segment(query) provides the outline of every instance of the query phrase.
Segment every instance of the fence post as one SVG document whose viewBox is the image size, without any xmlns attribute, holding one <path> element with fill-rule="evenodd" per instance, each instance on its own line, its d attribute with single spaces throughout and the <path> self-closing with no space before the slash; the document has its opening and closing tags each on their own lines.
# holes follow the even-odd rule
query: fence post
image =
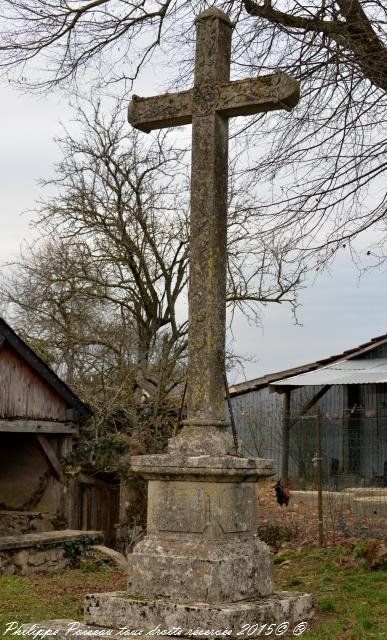
<svg viewBox="0 0 387 640">
<path fill-rule="evenodd" d="M 323 517 L 323 506 L 322 483 L 321 460 L 321 412 L 320 407 L 317 407 L 316 416 L 315 415 L 316 423 L 316 480 L 318 495 L 318 522 L 319 544 L 320 548 L 324 546 Z"/>
<path fill-rule="evenodd" d="M 288 486 L 289 480 L 289 443 L 290 421 L 290 407 L 291 391 L 289 387 L 285 389 L 284 396 L 284 400 L 282 420 L 282 463 L 281 474 L 282 482 L 284 486 Z"/>
</svg>

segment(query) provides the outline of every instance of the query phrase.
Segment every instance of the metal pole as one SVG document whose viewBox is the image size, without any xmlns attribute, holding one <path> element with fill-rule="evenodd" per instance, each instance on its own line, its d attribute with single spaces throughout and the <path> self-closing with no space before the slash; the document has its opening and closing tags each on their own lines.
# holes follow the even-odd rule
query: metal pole
<svg viewBox="0 0 387 640">
<path fill-rule="evenodd" d="M 318 495 L 318 520 L 319 542 L 319 546 L 322 547 L 324 546 L 323 517 L 323 499 L 322 490 L 321 449 L 321 410 L 317 406 L 316 417 L 316 479 Z"/>
<path fill-rule="evenodd" d="M 172 433 L 172 437 L 176 436 L 181 425 L 185 398 L 187 389 L 188 381 L 187 375 L 185 378 L 184 387 L 179 410 L 176 423 L 175 424 Z"/>
<path fill-rule="evenodd" d="M 233 437 L 234 441 L 235 451 L 238 455 L 238 441 L 236 427 L 235 423 L 233 410 L 231 401 L 229 393 L 229 389 L 228 385 L 227 376 L 226 372 L 224 370 L 224 384 L 226 397 L 230 416 L 230 419 Z"/>
</svg>

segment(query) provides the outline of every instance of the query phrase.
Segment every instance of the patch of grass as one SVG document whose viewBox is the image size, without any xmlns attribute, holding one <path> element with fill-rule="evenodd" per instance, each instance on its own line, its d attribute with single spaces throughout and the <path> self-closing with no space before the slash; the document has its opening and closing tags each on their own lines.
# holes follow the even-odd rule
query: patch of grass
<svg viewBox="0 0 387 640">
<path fill-rule="evenodd" d="M 335 605 L 333 600 L 329 597 L 324 597 L 320 599 L 318 607 L 321 612 L 331 612 L 335 611 Z"/>
<path fill-rule="evenodd" d="M 288 552 L 278 554 L 282 561 L 275 564 L 276 583 L 278 588 L 300 591 L 300 587 L 294 584 L 294 580 L 302 580 L 302 590 L 313 594 L 315 603 L 316 616 L 305 636 L 305 640 L 386 640 L 385 624 L 387 604 L 387 572 L 382 569 L 375 571 L 365 564 L 361 555 L 361 550 L 355 555 L 351 546 L 342 545 L 332 548 L 302 550 L 300 551 L 292 550 L 291 557 L 287 556 Z"/>
<path fill-rule="evenodd" d="M 302 636 L 307 640 L 386 640 L 385 627 L 385 612 L 387 608 L 387 573 L 381 569 L 374 571 L 364 564 L 361 557 L 354 557 L 352 550 L 348 545 L 333 548 L 300 550 L 288 549 L 280 552 L 275 558 L 276 589 L 311 592 L 314 596 L 316 612 L 315 618 L 307 632 Z M 31 576 L 0 577 L 0 634 L 4 631 L 5 625 L 13 620 L 26 623 L 58 618 L 82 619 L 82 606 L 85 595 L 93 592 L 126 590 L 126 575 L 111 568 L 87 566 L 87 570 L 69 569 L 51 574 L 38 574 Z"/>
<path fill-rule="evenodd" d="M 0 576 L 0 635 L 4 632 L 6 624 L 12 621 L 23 623 L 37 622 L 50 619 L 67 618 L 82 620 L 82 607 L 85 594 L 106 591 L 126 590 L 126 577 L 124 573 L 116 570 L 103 568 L 96 571 L 85 571 L 78 569 L 68 569 L 48 574 L 35 574 L 31 576 Z"/>
<path fill-rule="evenodd" d="M 286 550 L 279 553 L 274 556 L 274 564 L 280 564 L 288 560 L 298 557 L 298 552 L 293 549 L 286 549 Z"/>
<path fill-rule="evenodd" d="M 302 580 L 299 578 L 295 576 L 288 581 L 288 582 L 287 586 L 289 587 L 298 586 L 302 584 Z"/>
<path fill-rule="evenodd" d="M 363 557 L 364 555 L 366 545 L 366 541 L 365 540 L 361 540 L 361 541 L 356 542 L 353 548 L 353 555 L 356 557 Z"/>
</svg>

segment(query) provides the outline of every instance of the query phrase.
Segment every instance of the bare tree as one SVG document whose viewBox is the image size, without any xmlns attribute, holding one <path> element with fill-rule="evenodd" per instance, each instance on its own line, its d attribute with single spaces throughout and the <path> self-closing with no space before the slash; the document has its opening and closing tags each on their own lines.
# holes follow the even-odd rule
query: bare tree
<svg viewBox="0 0 387 640">
<path fill-rule="evenodd" d="M 80 359 L 83 339 L 94 350 L 101 346 L 102 334 L 107 331 L 105 342 L 111 353 L 116 353 L 126 330 L 128 337 L 127 353 L 133 359 L 132 376 L 133 391 L 139 400 L 142 394 L 151 397 L 156 413 L 163 400 L 179 382 L 177 370 L 185 352 L 186 340 L 186 319 L 177 317 L 176 302 L 186 285 L 187 273 L 187 241 L 185 204 L 178 191 L 182 187 L 178 180 L 180 152 L 162 145 L 161 136 L 145 150 L 140 149 L 136 133 L 123 145 L 124 132 L 114 116 L 105 124 L 97 107 L 91 121 L 83 110 L 78 113 L 85 127 L 80 138 L 68 136 L 61 142 L 64 155 L 57 168 L 57 177 L 49 183 L 58 193 L 39 205 L 38 225 L 51 240 L 40 249 L 34 250 L 22 261 L 5 287 L 7 299 L 24 312 L 40 317 L 50 337 L 50 343 L 60 349 L 58 364 L 62 361 L 67 379 L 72 383 L 74 365 L 69 360 L 76 352 Z M 39 331 L 38 324 L 28 322 L 29 327 Z M 72 341 L 71 349 L 66 348 L 66 340 Z M 87 319 L 93 321 L 87 333 Z M 120 328 L 118 341 L 115 327 Z M 98 363 L 105 362 L 105 353 Z M 59 236 L 61 241 L 52 241 Z"/>
<path fill-rule="evenodd" d="M 66 134 L 60 143 L 64 158 L 57 165 L 55 178 L 42 184 L 50 187 L 53 195 L 39 204 L 34 216 L 42 237 L 16 264 L 11 265 L 0 289 L 0 299 L 9 304 L 9 314 L 15 323 L 68 382 L 97 406 L 102 421 L 113 416 L 116 408 L 122 406 L 127 417 L 134 405 L 147 398 L 155 417 L 164 402 L 180 385 L 184 376 L 187 340 L 186 293 L 188 274 L 188 185 L 185 152 L 169 141 L 167 132 L 149 140 L 146 147 L 139 133 L 128 131 L 117 109 L 106 120 L 98 107 L 87 103 L 78 109 L 76 135 Z M 295 308 L 303 271 L 293 260 L 291 244 L 279 236 L 268 245 L 252 230 L 251 214 L 250 175 L 245 179 L 238 176 L 231 181 L 230 195 L 228 304 L 232 309 L 246 305 L 253 320 L 258 320 L 262 304 L 288 302 Z"/>
<path fill-rule="evenodd" d="M 60 238 L 49 237 L 26 250 L 17 263 L 13 265 L 9 274 L 1 281 L 0 294 L 14 325 L 35 350 L 69 385 L 73 387 L 94 410 L 96 433 L 100 433 L 103 427 L 115 431 L 125 424 L 134 425 L 136 421 L 134 402 L 136 383 L 136 335 L 133 320 L 126 311 L 112 304 L 104 295 L 104 290 L 94 278 L 84 279 L 79 269 L 87 263 L 89 275 L 95 272 L 90 260 L 89 251 L 82 239 L 68 242 Z"/>
<path fill-rule="evenodd" d="M 256 224 L 269 247 L 274 233 L 281 231 L 297 241 L 297 260 L 304 260 L 308 267 L 318 268 L 365 230 L 376 230 L 368 238 L 370 259 L 383 260 L 386 200 L 382 181 L 386 171 L 385 137 L 387 72 L 386 28 L 387 8 L 384 0 L 216 0 L 215 5 L 229 13 L 236 26 L 234 37 L 234 74 L 244 76 L 281 69 L 299 78 L 302 85 L 302 100 L 293 114 L 267 114 L 243 125 L 239 137 L 245 132 L 245 144 L 254 150 L 243 170 L 251 172 L 254 184 L 262 185 L 256 196 Z M 161 0 L 140 2 L 127 0 L 58 1 L 42 0 L 3 0 L 1 9 L 0 66 L 26 88 L 47 88 L 86 77 L 89 82 L 117 89 L 123 97 L 151 57 L 166 52 L 168 61 L 179 55 L 181 64 L 171 81 L 190 83 L 192 70 L 193 15 L 213 4 L 213 0 Z M 30 72 L 35 62 L 40 72 Z"/>
</svg>

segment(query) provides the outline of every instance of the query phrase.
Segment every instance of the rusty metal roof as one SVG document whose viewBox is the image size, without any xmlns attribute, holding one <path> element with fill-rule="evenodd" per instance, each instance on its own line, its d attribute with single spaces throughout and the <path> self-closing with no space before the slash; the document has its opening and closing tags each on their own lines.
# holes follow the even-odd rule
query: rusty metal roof
<svg viewBox="0 0 387 640">
<path fill-rule="evenodd" d="M 229 391 L 231 396 L 237 396 L 251 391 L 260 389 L 279 380 L 318 369 L 326 365 L 362 355 L 380 345 L 387 342 L 387 333 L 376 337 L 358 346 L 327 358 L 282 371 L 269 374 L 254 379 L 230 386 Z"/>
<path fill-rule="evenodd" d="M 285 386 L 307 386 L 364 384 L 387 383 L 387 358 L 367 359 L 358 359 L 354 360 L 342 360 L 318 369 L 282 379 L 271 383 L 274 387 Z"/>
</svg>

